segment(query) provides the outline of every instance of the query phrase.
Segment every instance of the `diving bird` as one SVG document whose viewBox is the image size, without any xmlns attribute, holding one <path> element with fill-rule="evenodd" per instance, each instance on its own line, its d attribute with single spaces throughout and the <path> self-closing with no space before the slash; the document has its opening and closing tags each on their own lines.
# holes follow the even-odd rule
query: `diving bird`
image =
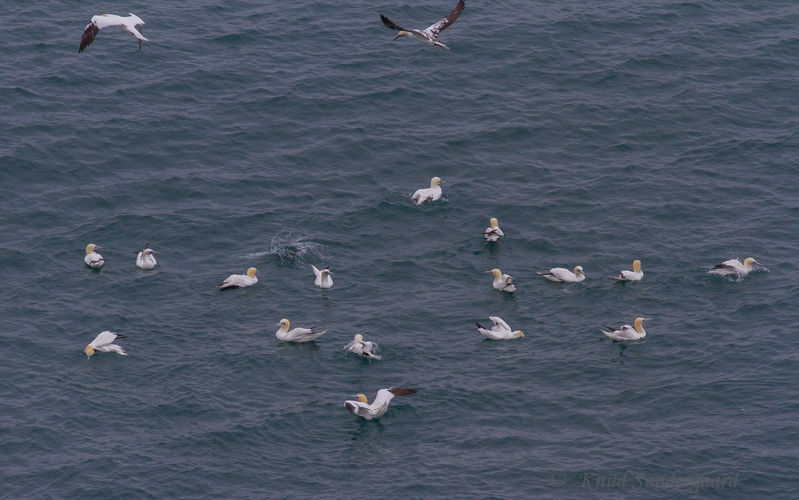
<svg viewBox="0 0 799 500">
<path fill-rule="evenodd" d="M 364 394 L 359 394 L 355 395 L 357 401 L 351 400 L 345 401 L 345 407 L 353 414 L 367 420 L 377 419 L 385 413 L 391 400 L 396 396 L 405 396 L 417 393 L 416 389 L 404 388 L 389 388 L 387 389 L 380 389 L 377 393 L 372 403 L 368 405 L 368 400 Z"/>
<path fill-rule="evenodd" d="M 325 289 L 333 287 L 333 282 L 329 268 L 325 268 L 320 270 L 316 267 L 312 265 L 312 269 L 315 275 L 315 279 L 314 284 L 319 287 Z"/>
<path fill-rule="evenodd" d="M 624 270 L 620 271 L 618 276 L 608 278 L 618 281 L 640 281 L 643 277 L 643 273 L 641 267 L 641 261 L 637 259 L 633 261 L 633 271 L 628 270 Z"/>
<path fill-rule="evenodd" d="M 708 272 L 708 273 L 723 276 L 735 276 L 740 279 L 748 275 L 748 274 L 752 269 L 753 265 L 762 265 L 753 258 L 750 257 L 745 259 L 743 263 L 742 263 L 737 259 L 728 260 L 714 266 L 715 267 Z"/>
<path fill-rule="evenodd" d="M 643 321 L 647 318 L 637 317 L 634 322 L 634 327 L 629 325 L 622 325 L 620 329 L 616 330 L 609 326 L 604 326 L 601 330 L 607 337 L 615 341 L 638 340 L 643 338 L 646 336 L 646 332 L 642 326 Z"/>
<path fill-rule="evenodd" d="M 317 330 L 318 327 L 315 326 L 309 329 L 307 328 L 296 328 L 289 330 L 290 326 L 290 320 L 283 318 L 279 323 L 274 326 L 281 326 L 275 333 L 276 338 L 280 341 L 302 343 L 312 341 L 324 334 L 327 330 Z"/>
<path fill-rule="evenodd" d="M 82 52 L 87 46 L 93 42 L 95 37 L 100 30 L 110 27 L 118 27 L 134 36 L 138 41 L 141 50 L 141 41 L 150 41 L 142 35 L 142 25 L 146 23 L 131 12 L 128 17 L 123 17 L 116 15 L 108 14 L 96 15 L 92 17 L 90 22 L 86 27 L 82 35 L 78 53 Z"/>
<path fill-rule="evenodd" d="M 112 343 L 119 338 L 126 338 L 125 336 L 109 331 L 104 331 L 99 334 L 96 337 L 92 342 L 85 347 L 84 351 L 88 358 L 89 358 L 98 352 L 115 352 L 121 355 L 127 355 L 122 347 Z"/>
<path fill-rule="evenodd" d="M 412 197 L 412 199 L 417 206 L 426 204 L 431 201 L 436 201 L 440 199 L 442 194 L 442 190 L 440 186 L 441 180 L 439 177 L 433 177 L 430 182 L 430 188 L 422 188 L 415 191 Z"/>
<path fill-rule="evenodd" d="M 551 281 L 558 282 L 582 282 L 585 278 L 582 266 L 576 266 L 573 272 L 566 269 L 557 267 L 556 268 L 552 268 L 547 272 L 537 272 L 538 274 Z"/>
<path fill-rule="evenodd" d="M 379 15 L 384 25 L 391 29 L 399 31 L 393 40 L 395 40 L 401 36 L 405 36 L 429 45 L 434 45 L 446 50 L 450 50 L 450 48 L 439 41 L 438 37 L 441 32 L 455 22 L 465 7 L 465 0 L 460 0 L 455 7 L 448 15 L 436 23 L 422 30 L 411 29 L 409 30 L 401 27 L 382 14 Z"/>
<path fill-rule="evenodd" d="M 497 218 L 491 218 L 489 227 L 485 228 L 484 235 L 485 239 L 490 242 L 497 242 L 500 237 L 504 236 L 503 232 L 499 227 Z"/>
<path fill-rule="evenodd" d="M 104 258 L 100 254 L 95 252 L 96 249 L 101 247 L 91 243 L 86 246 L 85 253 L 84 261 L 87 266 L 97 269 L 104 265 Z"/>
<path fill-rule="evenodd" d="M 258 278 L 255 276 L 258 270 L 254 267 L 251 267 L 246 270 L 246 275 L 239 275 L 235 274 L 231 275 L 218 285 L 221 290 L 229 288 L 235 288 L 251 286 L 258 282 Z"/>
<path fill-rule="evenodd" d="M 497 316 L 490 316 L 489 318 L 493 324 L 492 328 L 489 330 L 484 327 L 479 323 L 475 323 L 478 328 L 478 332 L 485 336 L 486 338 L 494 340 L 502 340 L 519 338 L 524 337 L 524 333 L 520 330 L 512 331 L 509 325 L 501 318 Z"/>
<path fill-rule="evenodd" d="M 493 273 L 493 281 L 492 286 L 496 289 L 502 291 L 511 293 L 516 291 L 516 287 L 513 283 L 513 279 L 510 275 L 506 274 L 502 274 L 500 270 L 495 268 L 488 272 Z"/>
<path fill-rule="evenodd" d="M 146 243 L 144 249 L 138 252 L 133 252 L 137 254 L 136 261 L 136 266 L 142 269 L 148 270 L 153 268 L 158 264 L 153 254 L 157 254 L 160 253 L 154 250 L 149 247 L 149 243 Z"/>
<path fill-rule="evenodd" d="M 371 341 L 364 341 L 362 334 L 356 334 L 351 342 L 346 345 L 344 349 L 347 351 L 366 358 L 380 360 L 382 357 L 376 354 L 378 350 L 377 344 Z"/>
</svg>

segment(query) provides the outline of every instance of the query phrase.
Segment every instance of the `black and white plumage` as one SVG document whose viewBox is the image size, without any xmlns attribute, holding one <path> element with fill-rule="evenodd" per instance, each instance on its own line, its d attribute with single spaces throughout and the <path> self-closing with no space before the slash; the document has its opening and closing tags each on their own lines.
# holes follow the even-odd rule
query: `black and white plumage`
<svg viewBox="0 0 799 500">
<path fill-rule="evenodd" d="M 94 269 L 98 269 L 104 265 L 104 258 L 94 250 L 101 247 L 91 243 L 86 246 L 84 261 L 86 265 Z"/>
<path fill-rule="evenodd" d="M 277 339 L 281 341 L 288 342 L 303 343 L 313 341 L 326 333 L 326 330 L 318 330 L 316 326 L 309 328 L 296 328 L 289 330 L 291 324 L 289 320 L 284 318 L 276 325 L 280 327 L 275 334 Z"/>
<path fill-rule="evenodd" d="M 442 189 L 440 185 L 442 181 L 440 177 L 433 177 L 430 182 L 430 188 L 422 188 L 415 191 L 411 198 L 417 206 L 425 204 L 432 201 L 436 201 L 440 199 L 442 195 Z"/>
<path fill-rule="evenodd" d="M 516 288 L 514 284 L 513 279 L 510 275 L 502 273 L 500 269 L 495 268 L 487 272 L 492 273 L 493 277 L 492 285 L 494 289 L 510 293 L 515 292 Z"/>
<path fill-rule="evenodd" d="M 157 254 L 160 253 L 150 248 L 149 243 L 146 243 L 144 249 L 138 252 L 133 252 L 137 254 L 136 261 L 136 267 L 147 270 L 152 269 L 158 264 L 153 254 Z"/>
<path fill-rule="evenodd" d="M 362 334 L 356 334 L 351 342 L 346 345 L 344 349 L 347 351 L 368 359 L 380 360 L 382 357 L 376 353 L 379 351 L 376 343 L 372 341 L 364 341 Z"/>
<path fill-rule="evenodd" d="M 538 274 L 547 279 L 554 282 L 580 282 L 586 279 L 582 266 L 576 266 L 573 272 L 567 269 L 558 267 L 549 269 L 549 272 L 537 272 Z"/>
<path fill-rule="evenodd" d="M 129 13 L 129 16 L 125 17 L 109 14 L 96 15 L 92 17 L 90 22 L 86 27 L 82 35 L 78 53 L 82 52 L 85 48 L 93 42 L 95 37 L 102 29 L 110 27 L 118 27 L 134 36 L 138 41 L 140 50 L 142 41 L 150 41 L 142 35 L 142 25 L 146 23 L 133 13 Z"/>
<path fill-rule="evenodd" d="M 647 318 L 637 317 L 634 322 L 634 326 L 628 325 L 623 325 L 617 330 L 609 326 L 602 327 L 602 332 L 609 338 L 615 341 L 624 341 L 639 340 L 646 337 L 646 332 L 642 325 L 643 321 Z"/>
<path fill-rule="evenodd" d="M 417 393 L 416 389 L 398 387 L 398 388 L 379 389 L 373 403 L 369 404 L 365 394 L 359 394 L 355 396 L 358 400 L 349 400 L 345 401 L 345 406 L 349 412 L 359 417 L 369 420 L 375 419 L 381 417 L 386 411 L 391 400 L 396 396 L 405 396 Z"/>
<path fill-rule="evenodd" d="M 393 40 L 395 40 L 401 36 L 405 36 L 429 45 L 434 45 L 446 50 L 450 50 L 450 48 L 439 41 L 438 37 L 441 32 L 455 22 L 461 14 L 465 6 L 465 0 L 460 0 L 455 7 L 448 15 L 432 25 L 423 30 L 409 29 L 403 28 L 392 21 L 382 14 L 379 15 L 384 25 L 391 29 L 399 31 Z"/>
<path fill-rule="evenodd" d="M 112 343 L 119 338 L 124 338 L 126 336 L 109 331 L 104 331 L 99 334 L 96 337 L 90 344 L 85 347 L 84 351 L 88 358 L 89 358 L 98 352 L 106 353 L 107 352 L 115 352 L 121 355 L 127 355 L 122 347 Z"/>
<path fill-rule="evenodd" d="M 330 270 L 326 267 L 321 270 L 316 267 L 312 265 L 312 269 L 314 273 L 315 277 L 315 285 L 321 288 L 327 289 L 333 286 L 332 274 Z"/>
<path fill-rule="evenodd" d="M 524 333 L 521 330 L 513 331 L 507 323 L 501 318 L 497 316 L 490 316 L 489 318 L 492 322 L 492 327 L 490 330 L 485 328 L 479 323 L 475 323 L 478 328 L 478 332 L 487 338 L 493 340 L 504 340 L 524 337 Z"/>
<path fill-rule="evenodd" d="M 731 276 L 740 280 L 748 275 L 755 265 L 763 266 L 753 258 L 749 257 L 742 263 L 737 259 L 730 259 L 714 266 L 708 273 L 723 276 Z"/>
</svg>

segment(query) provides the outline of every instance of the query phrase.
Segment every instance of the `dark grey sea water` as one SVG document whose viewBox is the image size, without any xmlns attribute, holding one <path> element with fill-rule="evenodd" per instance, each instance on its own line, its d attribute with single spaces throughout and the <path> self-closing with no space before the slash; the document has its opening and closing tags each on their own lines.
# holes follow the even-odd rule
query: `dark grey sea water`
<svg viewBox="0 0 799 500">
<path fill-rule="evenodd" d="M 797 400 L 799 201 L 797 173 L 799 78 L 799 4 L 794 1 L 469 1 L 461 18 L 440 36 L 451 52 L 394 37 L 377 18 L 380 11 L 407 27 L 425 27 L 451 10 L 455 0 L 413 2 L 225 1 L 125 3 L 111 2 L 3 2 L 0 11 L 0 278 L 0 498 L 416 498 L 625 497 L 794 498 L 799 487 L 799 404 Z M 342 405 L 349 395 L 392 386 L 417 387 L 418 394 L 396 400 L 380 422 L 357 421 Z M 76 54 L 81 33 L 92 14 L 133 12 L 145 20 L 143 50 L 123 32 L 103 31 L 83 54 Z M 323 325 L 329 332 L 310 346 L 277 343 L 272 325 L 285 316 L 298 326 Z M 770 268 L 738 282 L 706 275 L 709 265 L 750 255 Z M 604 338 L 598 327 L 628 323 L 648 316 L 646 341 L 625 347 Z M 105 353 L 87 360 L 81 349 L 106 328 L 124 334 L 128 358 Z M 496 313 L 527 335 L 518 341 L 486 342 L 473 327 Z M 381 344 L 384 360 L 371 363 L 345 356 L 341 349 L 357 332 Z M 535 271 L 579 264 L 589 277 L 580 285 L 544 282 Z M 444 200 L 415 208 L 408 196 L 435 175 L 444 178 Z M 260 269 L 258 286 L 222 293 L 214 285 L 251 265 Z M 643 261 L 644 282 L 624 286 L 605 279 L 637 258 Z M 496 266 L 515 277 L 519 291 L 511 297 L 492 290 L 487 270 Z M 133 253 L 147 242 L 161 253 L 156 271 L 136 270 Z M 327 292 L 314 287 L 310 264 L 331 266 L 336 286 Z M 84 246 L 100 244 L 107 263 L 98 273 L 83 266 Z M 487 246 L 480 234 L 494 215 L 507 235 L 499 246 Z"/>
</svg>

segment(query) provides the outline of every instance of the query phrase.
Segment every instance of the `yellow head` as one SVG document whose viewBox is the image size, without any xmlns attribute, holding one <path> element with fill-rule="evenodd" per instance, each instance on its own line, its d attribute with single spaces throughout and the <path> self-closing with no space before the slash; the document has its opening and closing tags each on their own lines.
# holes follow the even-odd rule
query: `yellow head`
<svg viewBox="0 0 799 500">
<path fill-rule="evenodd" d="M 91 345 L 87 345 L 84 350 L 84 351 L 87 356 L 87 358 L 89 358 L 95 354 L 95 350 Z"/>
<path fill-rule="evenodd" d="M 574 269 L 574 274 L 578 276 L 581 274 L 584 274 L 582 266 L 576 266 Z"/>
<path fill-rule="evenodd" d="M 642 324 L 645 319 L 646 318 L 639 317 L 637 319 L 636 317 L 634 324 L 635 330 L 639 333 L 641 333 L 642 329 Z"/>
<path fill-rule="evenodd" d="M 94 252 L 97 247 L 95 244 L 91 244 L 91 243 L 86 246 L 86 255 L 88 255 Z"/>
<path fill-rule="evenodd" d="M 409 32 L 402 30 L 397 33 L 397 35 L 391 40 L 395 40 L 401 36 L 409 36 L 410 34 Z"/>
<path fill-rule="evenodd" d="M 634 272 L 639 273 L 641 272 L 641 261 L 639 260 L 634 260 L 633 263 L 633 268 Z"/>
<path fill-rule="evenodd" d="M 360 334 L 355 334 L 354 339 L 353 337 L 353 342 L 358 343 L 363 341 L 363 336 Z"/>
<path fill-rule="evenodd" d="M 491 218 L 490 221 L 490 227 L 493 229 L 497 229 L 498 227 L 498 222 L 497 218 Z"/>
<path fill-rule="evenodd" d="M 441 183 L 441 178 L 437 177 L 433 177 L 431 180 L 430 186 L 431 188 L 437 186 Z"/>
<path fill-rule="evenodd" d="M 744 260 L 743 264 L 745 268 L 750 269 L 755 262 L 756 264 L 756 260 L 753 258 L 749 257 Z"/>
<path fill-rule="evenodd" d="M 357 394 L 356 397 L 359 402 L 366 404 L 368 404 L 368 400 L 366 396 L 363 394 Z"/>
<path fill-rule="evenodd" d="M 499 280 L 502 278 L 502 274 L 500 270 L 495 268 L 490 271 L 488 271 L 492 273 L 495 280 Z"/>
<path fill-rule="evenodd" d="M 523 332 L 524 331 L 517 331 L 513 333 L 515 333 L 517 334 L 516 338 L 521 338 L 525 336 Z"/>
<path fill-rule="evenodd" d="M 254 267 L 251 267 L 247 269 L 246 274 L 248 277 L 252 278 L 256 275 L 257 271 L 258 270 Z"/>
<path fill-rule="evenodd" d="M 290 326 L 290 322 L 289 320 L 284 318 L 285 319 L 281 319 L 279 323 L 283 329 L 288 330 Z"/>
</svg>

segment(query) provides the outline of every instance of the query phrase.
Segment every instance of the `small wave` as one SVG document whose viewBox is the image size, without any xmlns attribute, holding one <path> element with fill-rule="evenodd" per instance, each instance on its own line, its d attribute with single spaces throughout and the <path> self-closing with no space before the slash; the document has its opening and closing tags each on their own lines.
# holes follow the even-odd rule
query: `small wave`
<svg viewBox="0 0 799 500">
<path fill-rule="evenodd" d="M 269 254 L 279 258 L 281 262 L 290 262 L 296 264 L 301 263 L 306 255 L 310 255 L 318 257 L 322 257 L 324 247 L 320 244 L 310 240 L 310 236 L 300 234 L 289 231 L 281 231 L 272 237 L 269 248 Z"/>
</svg>

